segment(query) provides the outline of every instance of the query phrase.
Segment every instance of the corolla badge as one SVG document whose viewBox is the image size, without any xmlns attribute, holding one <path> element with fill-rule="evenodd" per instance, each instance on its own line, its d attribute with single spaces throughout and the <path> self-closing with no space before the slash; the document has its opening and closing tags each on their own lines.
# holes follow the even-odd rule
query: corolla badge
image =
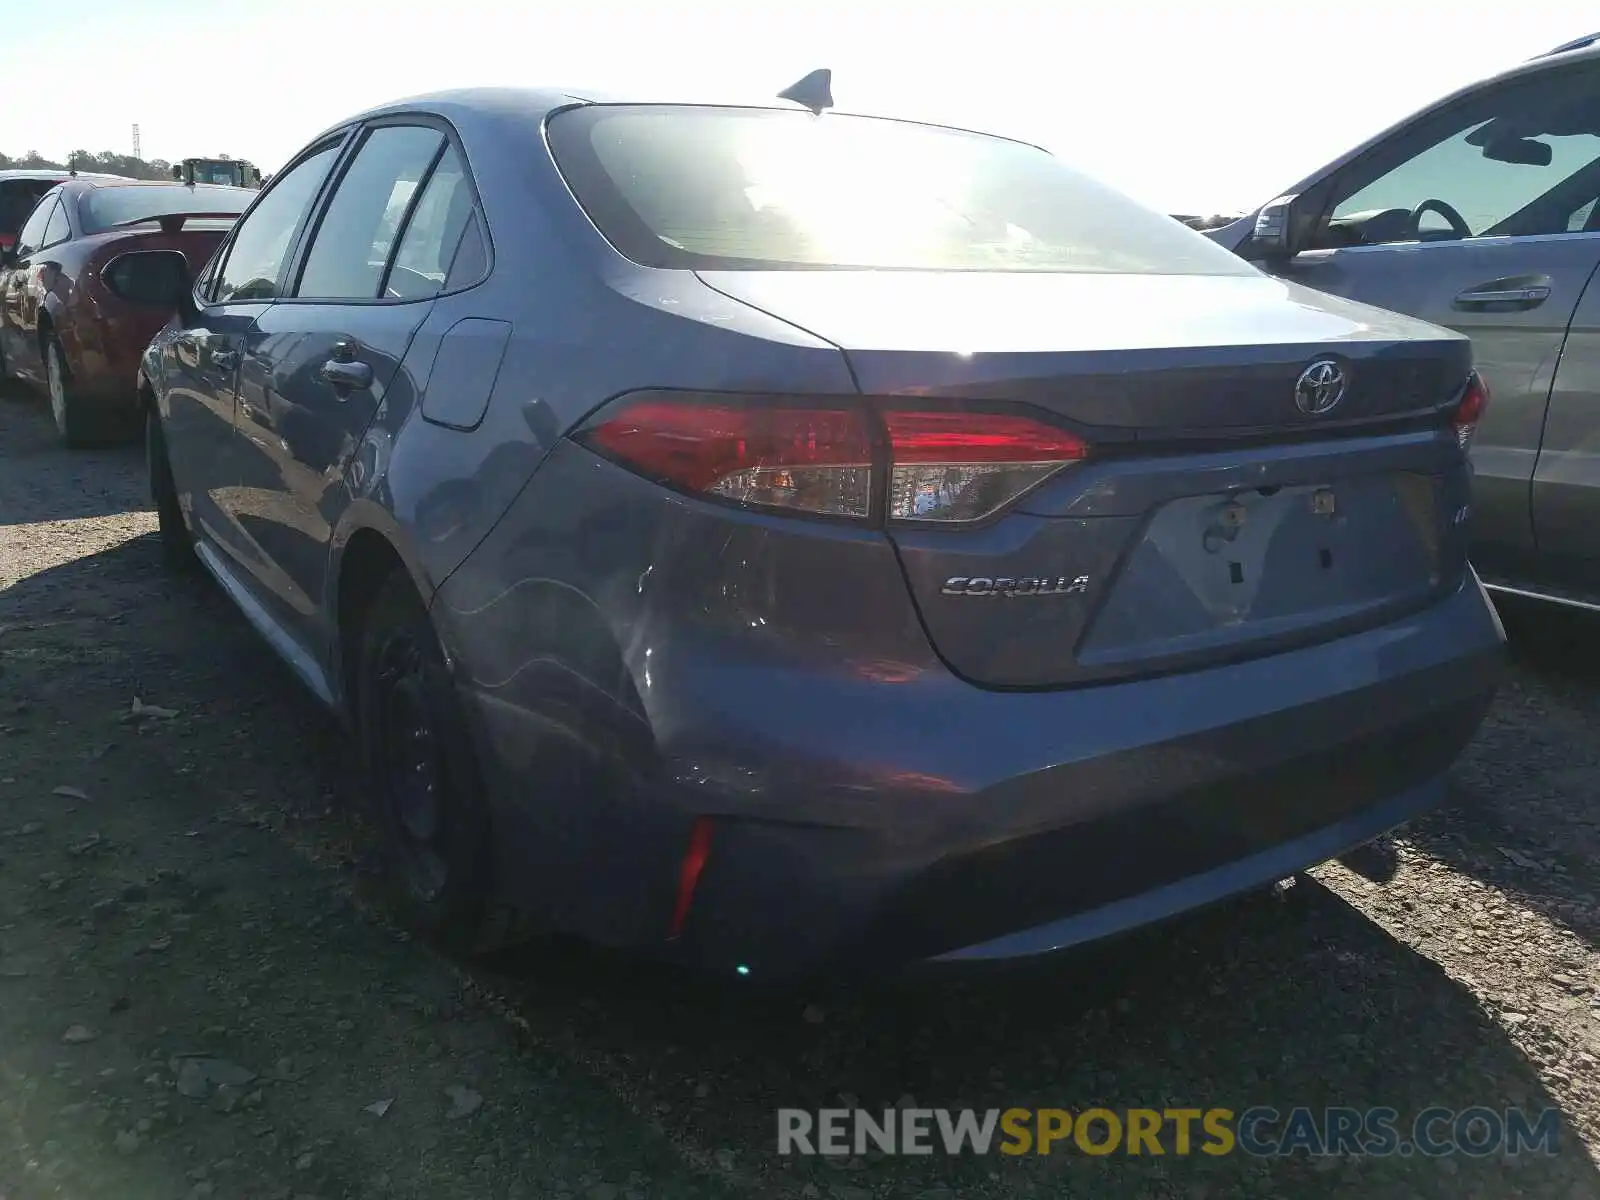
<svg viewBox="0 0 1600 1200">
<path fill-rule="evenodd" d="M 1081 575 L 1073 577 L 951 577 L 945 581 L 941 591 L 944 595 L 979 597 L 1020 597 L 1081 594 L 1088 592 L 1089 576 Z"/>
<path fill-rule="evenodd" d="M 1327 413 L 1339 404 L 1345 393 L 1347 385 L 1347 374 L 1337 361 L 1330 359 L 1321 359 L 1310 363 L 1300 375 L 1295 386 L 1295 402 L 1298 409 L 1307 416 L 1319 416 Z"/>
</svg>

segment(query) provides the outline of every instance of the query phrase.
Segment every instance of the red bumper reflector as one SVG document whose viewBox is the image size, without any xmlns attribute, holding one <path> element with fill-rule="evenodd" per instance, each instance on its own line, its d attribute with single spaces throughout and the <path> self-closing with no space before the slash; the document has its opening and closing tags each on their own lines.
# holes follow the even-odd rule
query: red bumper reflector
<svg viewBox="0 0 1600 1200">
<path fill-rule="evenodd" d="M 681 936 L 689 915 L 696 888 L 710 854 L 713 825 L 710 818 L 702 816 L 696 818 L 690 832 L 689 842 L 680 866 L 679 883 L 669 937 L 674 938 Z"/>
</svg>

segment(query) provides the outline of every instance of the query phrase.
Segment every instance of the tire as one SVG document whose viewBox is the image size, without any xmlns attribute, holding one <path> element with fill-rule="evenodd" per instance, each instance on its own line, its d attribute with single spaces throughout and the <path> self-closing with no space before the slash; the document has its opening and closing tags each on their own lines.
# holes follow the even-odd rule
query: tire
<svg viewBox="0 0 1600 1200">
<path fill-rule="evenodd" d="M 145 449 L 151 499 L 158 517 L 158 529 L 163 558 L 169 569 L 182 574 L 192 570 L 196 562 L 193 539 L 183 516 L 158 411 L 153 403 L 147 406 L 145 420 Z"/>
<path fill-rule="evenodd" d="M 58 337 L 51 331 L 44 335 L 44 357 L 47 387 L 53 419 L 60 439 L 69 448 L 89 447 L 126 440 L 139 429 L 133 412 L 121 412 L 92 403 L 75 390 L 65 354 Z"/>
<path fill-rule="evenodd" d="M 492 881 L 492 830 L 480 769 L 438 639 L 419 597 L 404 574 L 395 570 L 379 587 L 360 624 L 354 704 L 358 742 L 372 819 L 377 827 L 384 872 L 404 922 L 417 933 L 457 954 L 485 954 L 526 938 L 514 911 L 497 902 Z"/>
<path fill-rule="evenodd" d="M 10 399 L 15 400 L 22 399 L 27 393 L 20 380 L 13 378 L 6 363 L 3 352 L 0 352 L 0 400 Z"/>
</svg>

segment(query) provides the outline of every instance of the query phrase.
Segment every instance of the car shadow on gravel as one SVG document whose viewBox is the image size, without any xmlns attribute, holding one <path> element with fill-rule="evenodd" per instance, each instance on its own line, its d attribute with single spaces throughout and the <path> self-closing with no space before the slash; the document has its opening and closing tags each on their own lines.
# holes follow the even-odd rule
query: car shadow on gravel
<svg viewBox="0 0 1600 1200">
<path fill-rule="evenodd" d="M 1600 743 L 1592 731 L 1600 724 L 1600 614 L 1504 598 L 1497 601 L 1511 647 L 1511 668 L 1492 715 L 1456 767 L 1452 804 L 1416 824 L 1408 835 L 1413 844 L 1463 874 L 1479 880 L 1580 937 L 1592 948 L 1600 948 Z"/>
<path fill-rule="evenodd" d="M 43 398 L 14 389 L 7 394 L 0 388 L 0 405 L 7 409 L 44 409 L 43 420 L 16 419 L 20 414 L 13 411 L 3 414 L 5 478 L 0 478 L 0 529 L 36 523 L 80 520 L 116 515 L 149 506 L 144 487 L 144 455 L 142 440 L 86 449 L 69 449 L 61 443 L 49 419 L 48 404 Z M 49 465 L 50 485 L 47 490 L 28 488 L 20 481 L 45 462 Z"/>
<path fill-rule="evenodd" d="M 761 1196 L 1032 1196 L 1065 1190 L 1117 1197 L 1187 1195 L 1399 1196 L 1600 1195 L 1600 1182 L 1575 1127 L 1558 1114 L 1558 1154 L 1448 1159 L 1175 1155 L 1098 1157 L 1060 1146 L 1052 1156 L 801 1159 L 776 1154 L 776 1109 L 847 1106 L 1131 1108 L 1390 1107 L 1406 1121 L 1425 1108 L 1556 1109 L 1533 1066 L 1468 988 L 1317 881 L 1303 880 L 1284 902 L 1239 902 L 1031 970 L 988 976 L 779 991 L 702 978 L 566 942 L 548 942 L 462 968 L 533 1045 L 608 1091 L 698 1168 Z M 70 604 L 103 607 L 80 639 L 0 640 L 0 673 L 18 652 L 38 707 L 66 724 L 85 690 L 143 697 L 183 712 L 181 729 L 153 734 L 178 771 L 260 813 L 267 828 L 328 873 L 364 879 L 368 860 L 351 777 L 328 721 L 212 587 L 162 576 L 151 536 L 25 578 L 0 595 L 0 624 L 24 631 Z M 550 1074 L 512 1065 L 498 1081 L 497 1105 L 550 1095 Z M 149 793 L 141 799 L 170 824 L 166 798 Z M 293 941 L 295 929 L 263 931 Z"/>
<path fill-rule="evenodd" d="M 1077 1179 L 1092 1174 L 1094 1195 L 1144 1195 L 1176 1183 L 1186 1193 L 1332 1196 L 1358 1189 L 1370 1195 L 1597 1194 L 1597 1177 L 1575 1128 L 1558 1116 L 1560 1155 L 1516 1160 L 1331 1159 L 1094 1158 L 1072 1149 L 1014 1160 L 847 1160 L 841 1170 L 775 1153 L 777 1107 L 924 1107 L 1199 1108 L 1392 1107 L 1408 1121 L 1424 1108 L 1518 1107 L 1534 1113 L 1558 1107 L 1526 1059 L 1467 990 L 1318 883 L 1304 879 L 1286 903 L 1249 899 L 1044 966 L 984 977 L 895 981 L 818 992 L 764 991 L 684 976 L 590 949 L 565 944 L 524 951 L 481 969 L 498 976 L 521 1018 L 572 1051 L 698 1144 L 752 1156 L 773 1176 L 825 1188 L 837 1181 L 909 1195 L 940 1186 L 981 1188 L 999 1178 L 1020 1195 L 1045 1186 L 1065 1168 Z"/>
</svg>

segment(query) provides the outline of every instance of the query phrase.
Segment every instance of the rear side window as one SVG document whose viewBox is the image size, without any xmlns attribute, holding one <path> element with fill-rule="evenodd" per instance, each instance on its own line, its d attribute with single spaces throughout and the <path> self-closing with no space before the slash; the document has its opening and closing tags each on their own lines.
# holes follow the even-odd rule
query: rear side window
<svg viewBox="0 0 1600 1200">
<path fill-rule="evenodd" d="M 66 215 L 64 205 L 58 200 L 44 231 L 41 248 L 50 247 L 65 241 L 70 237 L 70 224 Z"/>
<path fill-rule="evenodd" d="M 52 195 L 38 205 L 25 222 L 16 239 L 16 250 L 19 256 L 24 256 L 37 250 L 43 246 L 47 228 L 54 214 L 59 209 L 59 200 Z"/>
<path fill-rule="evenodd" d="M 419 299 L 434 295 L 444 287 L 464 231 L 473 213 L 473 194 L 463 162 L 454 148 L 448 148 L 429 178 L 404 230 L 384 292 L 385 299 Z"/>
<path fill-rule="evenodd" d="M 413 196 L 445 140 L 431 127 L 383 125 L 370 131 L 339 184 L 314 236 L 295 295 L 303 298 L 376 300 L 389 256 Z"/>
<path fill-rule="evenodd" d="M 1240 275 L 1255 269 L 1204 236 L 1109 189 L 1041 150 L 1005 139 L 895 121 L 831 114 L 818 118 L 798 111 L 672 106 L 592 106 L 565 111 L 550 122 L 549 137 L 559 169 L 592 221 L 620 252 L 643 265 L 692 269 L 842 269 Z"/>
</svg>

